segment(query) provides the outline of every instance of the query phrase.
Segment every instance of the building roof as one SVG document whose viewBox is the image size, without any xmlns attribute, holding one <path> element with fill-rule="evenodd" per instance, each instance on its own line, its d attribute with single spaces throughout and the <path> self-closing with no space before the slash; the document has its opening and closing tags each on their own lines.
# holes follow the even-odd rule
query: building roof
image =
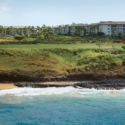
<svg viewBox="0 0 125 125">
<path fill-rule="evenodd" d="M 31 27 L 33 26 L 12 26 L 14 28 L 24 28 L 27 27 L 25 28 Z M 10 26 L 3 26 L 3 28 L 9 28 Z"/>
<path fill-rule="evenodd" d="M 115 52 L 119 51 L 111 48 L 110 48 L 108 49 L 102 50 L 105 52 L 110 52 L 108 51 L 113 52 L 114 51 Z"/>
<path fill-rule="evenodd" d="M 99 23 L 92 23 L 86 26 L 88 26 L 88 27 L 92 25 L 99 25 Z"/>
<path fill-rule="evenodd" d="M 100 21 L 100 23 L 98 24 L 103 25 L 114 25 L 112 24 L 117 25 L 123 25 L 121 24 L 125 25 L 125 21 Z"/>
<path fill-rule="evenodd" d="M 89 24 L 85 24 L 79 23 L 81 24 L 70 24 L 72 25 L 66 24 L 68 27 L 80 26 L 84 26 L 82 25 L 87 26 Z M 54 26 L 51 28 L 58 28 L 60 26 L 64 27 L 66 25 L 57 25 L 59 26 Z"/>
</svg>

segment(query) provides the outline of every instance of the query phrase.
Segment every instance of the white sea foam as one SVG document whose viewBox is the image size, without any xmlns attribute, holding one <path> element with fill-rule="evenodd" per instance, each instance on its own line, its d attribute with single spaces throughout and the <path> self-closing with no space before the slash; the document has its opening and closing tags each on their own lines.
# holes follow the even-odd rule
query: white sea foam
<svg viewBox="0 0 125 125">
<path fill-rule="evenodd" d="M 1 90 L 0 92 L 0 96 L 8 95 L 23 96 L 23 95 L 25 96 L 29 96 L 44 95 L 54 95 L 67 94 L 71 94 L 76 93 L 81 95 L 85 95 L 89 94 L 88 95 L 90 94 L 92 94 L 90 95 L 99 93 L 104 94 L 109 94 L 123 92 L 125 93 L 125 89 L 121 90 L 102 90 L 90 89 L 82 88 L 66 87 L 63 88 L 63 87 L 58 88 L 54 87 L 50 87 L 48 88 L 18 88 L 5 90 Z"/>
</svg>

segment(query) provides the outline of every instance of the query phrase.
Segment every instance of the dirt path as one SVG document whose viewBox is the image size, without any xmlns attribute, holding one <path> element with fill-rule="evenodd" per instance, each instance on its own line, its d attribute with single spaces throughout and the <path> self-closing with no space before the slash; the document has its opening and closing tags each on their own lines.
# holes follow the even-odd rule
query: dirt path
<svg viewBox="0 0 125 125">
<path fill-rule="evenodd" d="M 0 42 L 5 41 L 12 41 L 14 40 L 6 39 L 0 39 Z"/>
</svg>

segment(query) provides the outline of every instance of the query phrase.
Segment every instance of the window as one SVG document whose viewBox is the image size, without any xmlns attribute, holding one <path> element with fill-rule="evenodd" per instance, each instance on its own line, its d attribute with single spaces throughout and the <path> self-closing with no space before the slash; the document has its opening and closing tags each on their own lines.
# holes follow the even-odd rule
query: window
<svg viewBox="0 0 125 125">
<path fill-rule="evenodd" d="M 110 28 L 107 29 L 110 30 Z"/>
<path fill-rule="evenodd" d="M 117 25 L 111 25 L 111 27 L 117 27 Z"/>
<path fill-rule="evenodd" d="M 110 31 L 107 32 L 110 33 Z"/>
<path fill-rule="evenodd" d="M 108 26 L 110 26 L 109 24 Z"/>
</svg>

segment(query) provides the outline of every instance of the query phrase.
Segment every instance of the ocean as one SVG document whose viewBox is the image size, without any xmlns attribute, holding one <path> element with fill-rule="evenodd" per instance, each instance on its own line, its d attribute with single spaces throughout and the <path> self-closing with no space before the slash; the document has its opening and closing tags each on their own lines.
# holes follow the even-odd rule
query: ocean
<svg viewBox="0 0 125 125">
<path fill-rule="evenodd" d="M 52 87 L 54 88 L 22 88 L 6 90 L 1 90 L 0 93 L 0 125 L 125 125 L 125 90 L 98 90 L 94 89 L 76 88 L 70 87 L 58 88 Z"/>
</svg>

